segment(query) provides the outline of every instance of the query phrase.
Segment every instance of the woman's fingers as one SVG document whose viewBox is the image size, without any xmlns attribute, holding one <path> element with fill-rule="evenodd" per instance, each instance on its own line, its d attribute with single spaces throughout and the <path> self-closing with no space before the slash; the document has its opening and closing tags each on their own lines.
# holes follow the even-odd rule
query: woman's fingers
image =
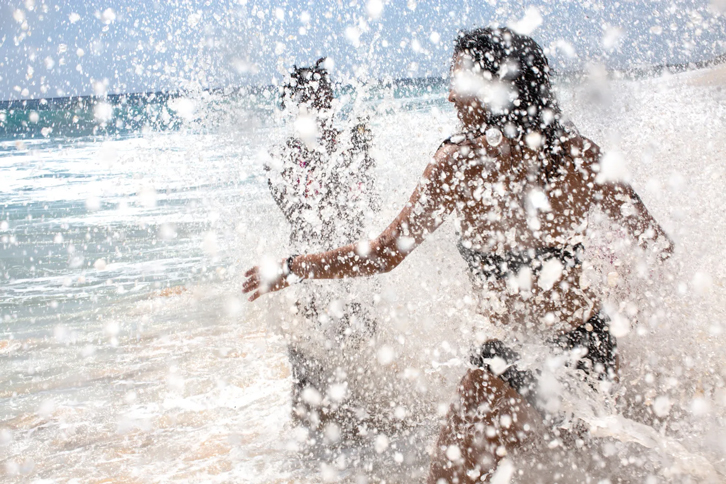
<svg viewBox="0 0 726 484">
<path fill-rule="evenodd" d="M 265 284 L 262 284 L 259 268 L 256 266 L 244 273 L 247 278 L 243 283 L 242 292 L 246 294 L 251 292 L 252 294 L 248 299 L 250 301 L 254 301 L 262 295 L 268 292 L 274 292 L 284 288 L 289 285 L 288 281 L 281 275 L 274 281 L 266 281 Z"/>
<path fill-rule="evenodd" d="M 242 292 L 247 293 L 251 292 L 259 288 L 260 284 L 259 271 L 258 267 L 254 267 L 247 271 L 244 276 L 248 278 L 243 284 Z"/>
<path fill-rule="evenodd" d="M 255 290 L 259 288 L 259 282 L 257 281 L 247 281 L 243 284 L 243 288 L 242 292 L 244 293 L 248 293 Z"/>
</svg>

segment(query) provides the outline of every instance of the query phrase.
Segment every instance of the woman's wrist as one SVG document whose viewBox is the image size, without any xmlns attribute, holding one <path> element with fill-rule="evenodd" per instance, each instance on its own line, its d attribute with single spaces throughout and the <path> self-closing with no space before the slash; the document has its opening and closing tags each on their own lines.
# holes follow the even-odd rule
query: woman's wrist
<svg viewBox="0 0 726 484">
<path fill-rule="evenodd" d="M 300 260 L 301 256 L 298 254 L 292 254 L 283 261 L 282 268 L 283 276 L 287 278 L 291 278 L 290 282 L 298 282 L 304 279 L 304 275 L 305 271 L 300 264 Z"/>
<path fill-rule="evenodd" d="M 288 257 L 283 261 L 282 266 L 282 272 L 283 276 L 285 276 L 294 275 L 293 266 L 292 268 L 294 259 L 299 256 L 297 254 L 293 254 Z"/>
</svg>

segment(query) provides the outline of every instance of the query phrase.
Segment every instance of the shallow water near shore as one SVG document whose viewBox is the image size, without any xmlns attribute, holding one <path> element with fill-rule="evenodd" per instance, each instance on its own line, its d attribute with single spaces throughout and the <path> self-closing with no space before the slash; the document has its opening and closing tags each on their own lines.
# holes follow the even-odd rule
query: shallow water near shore
<svg viewBox="0 0 726 484">
<path fill-rule="evenodd" d="M 388 423 L 342 444 L 323 446 L 291 419 L 291 377 L 285 339 L 298 332 L 315 335 L 310 328 L 286 328 L 280 324 L 294 303 L 294 290 L 247 303 L 240 292 L 243 270 L 267 256 L 286 256 L 286 226 L 267 190 L 261 152 L 286 134 L 285 123 L 265 114 L 268 107 L 217 99 L 194 99 L 198 113 L 179 129 L 68 138 L 0 141 L 0 165 L 5 180 L 0 188 L 1 286 L 0 321 L 0 471 L 8 482 L 188 482 L 410 482 L 423 480 L 440 419 L 463 372 L 477 323 L 464 266 L 456 250 L 453 225 L 448 222 L 394 272 L 354 286 L 363 294 L 375 292 L 379 333 L 361 357 L 374 390 L 360 397 Z M 562 107 L 583 134 L 620 158 L 622 172 L 677 243 L 675 256 L 661 267 L 631 252 L 619 231 L 593 215 L 587 253 L 599 274 L 608 310 L 619 322 L 623 373 L 616 403 L 573 410 L 611 442 L 610 455 L 619 468 L 599 469 L 603 479 L 643 482 L 726 482 L 726 351 L 723 345 L 726 303 L 726 247 L 723 243 L 726 171 L 721 160 L 726 156 L 726 76 L 722 67 L 653 79 L 598 84 L 596 97 L 592 83 L 569 84 L 559 90 Z M 383 210 L 369 228 L 375 234 L 398 212 L 440 142 L 456 131 L 456 119 L 441 87 L 408 91 L 404 96 L 377 95 L 356 106 L 355 115 L 369 115 Z"/>
</svg>

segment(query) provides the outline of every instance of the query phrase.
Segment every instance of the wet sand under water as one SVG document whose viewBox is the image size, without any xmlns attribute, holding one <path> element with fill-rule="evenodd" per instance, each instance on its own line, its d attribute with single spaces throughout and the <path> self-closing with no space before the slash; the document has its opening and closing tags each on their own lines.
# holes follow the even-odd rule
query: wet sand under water
<svg viewBox="0 0 726 484">
<path fill-rule="evenodd" d="M 92 351 L 85 347 L 61 346 L 41 342 L 45 359 L 67 358 L 66 353 L 77 353 L 78 362 L 68 374 L 45 376 L 50 370 L 38 371 L 31 382 L 10 385 L 16 395 L 12 401 L 32 399 L 38 411 L 19 414 L 2 422 L 3 436 L 14 452 L 2 460 L 6 472 L 55 480 L 59 482 L 79 478 L 84 482 L 139 482 L 188 481 L 229 473 L 240 462 L 245 462 L 245 471 L 239 474 L 264 472 L 271 453 L 286 452 L 276 442 L 288 419 L 289 367 L 279 339 L 259 328 L 251 332 L 229 321 L 207 326 L 196 326 L 191 318 L 201 316 L 209 320 L 209 308 L 192 313 L 197 305 L 213 305 L 215 301 L 203 298 L 197 302 L 193 296 L 174 304 L 188 307 L 190 320 L 178 320 L 173 323 L 185 329 L 159 334 L 144 334 L 140 339 L 120 340 L 116 348 L 99 349 L 89 356 L 81 355 Z M 6 348 L 4 357 L 21 359 L 38 350 L 31 348 Z M 137 316 L 154 312 L 151 301 Z M 12 404 L 4 412 L 13 413 Z"/>
</svg>

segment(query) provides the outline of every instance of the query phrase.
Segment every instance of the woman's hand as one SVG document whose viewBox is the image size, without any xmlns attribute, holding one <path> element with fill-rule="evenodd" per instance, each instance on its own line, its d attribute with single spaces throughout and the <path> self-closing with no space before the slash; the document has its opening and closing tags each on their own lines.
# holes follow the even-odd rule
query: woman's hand
<svg viewBox="0 0 726 484">
<path fill-rule="evenodd" d="M 242 293 L 253 293 L 247 300 L 254 301 L 262 295 L 269 292 L 275 292 L 291 285 L 287 277 L 283 274 L 281 270 L 271 277 L 263 277 L 259 266 L 255 266 L 244 274 L 247 279 L 243 284 Z M 283 260 L 280 267 L 284 267 L 287 261 Z"/>
</svg>

